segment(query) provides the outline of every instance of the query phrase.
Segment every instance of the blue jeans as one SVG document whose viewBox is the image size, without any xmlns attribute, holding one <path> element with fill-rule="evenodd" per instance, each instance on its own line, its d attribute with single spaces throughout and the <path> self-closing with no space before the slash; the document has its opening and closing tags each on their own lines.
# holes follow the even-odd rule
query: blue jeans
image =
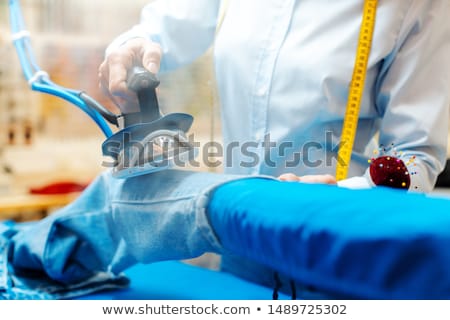
<svg viewBox="0 0 450 320">
<path fill-rule="evenodd" d="M 172 170 L 168 170 L 125 180 L 113 179 L 108 171 L 99 176 L 82 194 L 76 201 L 52 215 L 36 223 L 25 224 L 3 223 L 0 227 L 0 298 L 13 299 L 46 299 L 69 298 L 87 294 L 101 289 L 125 287 L 129 280 L 120 272 L 137 263 L 148 263 L 165 260 L 173 260 L 193 258 L 207 252 L 221 253 L 221 246 L 209 224 L 205 211 L 211 191 L 227 181 L 244 178 L 236 176 Z"/>
</svg>

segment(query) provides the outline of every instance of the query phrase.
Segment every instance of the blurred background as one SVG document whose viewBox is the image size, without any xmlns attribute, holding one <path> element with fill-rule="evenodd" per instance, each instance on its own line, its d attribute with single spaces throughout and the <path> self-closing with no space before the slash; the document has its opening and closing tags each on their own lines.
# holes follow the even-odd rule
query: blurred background
<svg viewBox="0 0 450 320">
<path fill-rule="evenodd" d="M 23 76 L 15 50 L 11 42 L 7 0 L 0 0 L 0 218 L 11 217 L 18 220 L 31 218 L 30 213 L 38 212 L 37 218 L 73 199 L 67 195 L 49 195 L 51 186 L 69 189 L 88 184 L 103 169 L 102 164 L 101 145 L 105 137 L 92 120 L 76 107 L 58 98 L 31 91 Z M 118 35 L 138 22 L 141 8 L 151 1 L 145 0 L 130 1 L 116 0 L 21 0 L 21 5 L 26 27 L 31 33 L 32 46 L 41 68 L 48 72 L 53 81 L 64 86 L 85 91 L 104 105 L 114 106 L 98 89 L 98 67 L 103 59 L 106 46 Z M 219 115 L 212 70 L 211 52 L 208 52 L 192 65 L 172 73 L 160 76 L 161 83 L 159 97 L 162 112 L 188 112 L 196 117 L 190 133 L 195 133 L 196 141 L 220 141 Z M 220 168 L 207 168 L 201 167 L 194 170 L 220 170 Z M 30 191 L 38 192 L 42 191 L 38 197 L 30 195 Z"/>
</svg>

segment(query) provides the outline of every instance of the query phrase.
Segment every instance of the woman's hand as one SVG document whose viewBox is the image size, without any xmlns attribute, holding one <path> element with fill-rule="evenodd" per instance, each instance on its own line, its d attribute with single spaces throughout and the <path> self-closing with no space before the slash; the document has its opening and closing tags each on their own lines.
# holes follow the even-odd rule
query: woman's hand
<svg viewBox="0 0 450 320">
<path fill-rule="evenodd" d="M 290 173 L 286 173 L 279 176 L 278 179 L 282 181 L 288 181 L 310 183 L 319 183 L 326 184 L 335 185 L 338 183 L 337 182 L 334 176 L 328 174 L 324 175 L 312 175 L 298 176 L 294 174 Z"/>
<path fill-rule="evenodd" d="M 100 86 L 103 92 L 110 97 L 121 110 L 122 112 L 127 113 L 139 111 L 139 106 L 136 94 L 128 89 L 127 82 L 128 70 L 135 66 L 141 66 L 145 68 L 149 71 L 155 74 L 159 71 L 162 52 L 160 45 L 143 38 L 135 38 L 128 41 L 114 51 L 110 52 L 99 68 L 99 74 Z"/>
</svg>

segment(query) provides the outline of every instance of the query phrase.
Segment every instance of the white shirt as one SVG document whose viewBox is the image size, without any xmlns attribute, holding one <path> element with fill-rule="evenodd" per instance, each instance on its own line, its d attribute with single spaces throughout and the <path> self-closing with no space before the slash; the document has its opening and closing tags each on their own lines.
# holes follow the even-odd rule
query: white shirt
<svg viewBox="0 0 450 320">
<path fill-rule="evenodd" d="M 220 0 L 156 0 L 143 8 L 141 23 L 116 39 L 110 46 L 109 50 L 133 37 L 145 37 L 160 43 L 163 49 L 162 71 L 169 71 L 191 62 L 207 50 L 214 42 L 215 66 L 221 104 L 224 148 L 232 152 L 232 156 L 224 157 L 225 172 L 237 174 L 265 174 L 277 176 L 288 171 L 300 175 L 311 174 L 335 174 L 336 157 L 353 69 L 364 0 L 329 1 L 323 0 L 231 0 L 223 23 L 216 37 L 216 31 Z M 358 126 L 349 172 L 349 176 L 359 183 L 367 177 L 368 159 L 372 158 L 379 144 L 393 148 L 406 164 L 413 155 L 417 158 L 407 166 L 412 174 L 411 190 L 430 191 L 445 163 L 450 100 L 449 96 L 450 80 L 450 0 L 380 0 Z M 374 139 L 378 132 L 379 142 Z"/>
</svg>

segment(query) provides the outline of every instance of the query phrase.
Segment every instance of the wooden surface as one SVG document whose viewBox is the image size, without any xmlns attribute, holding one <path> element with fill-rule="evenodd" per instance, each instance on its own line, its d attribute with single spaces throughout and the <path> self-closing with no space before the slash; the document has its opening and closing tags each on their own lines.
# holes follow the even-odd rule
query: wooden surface
<svg viewBox="0 0 450 320">
<path fill-rule="evenodd" d="M 16 195 L 0 196 L 0 220 L 9 219 L 28 220 L 26 215 L 29 215 L 29 219 L 36 219 L 35 213 L 37 213 L 43 217 L 51 211 L 64 206 L 75 200 L 80 193 L 69 193 L 71 194 L 51 195 L 38 195 L 24 194 Z"/>
</svg>

